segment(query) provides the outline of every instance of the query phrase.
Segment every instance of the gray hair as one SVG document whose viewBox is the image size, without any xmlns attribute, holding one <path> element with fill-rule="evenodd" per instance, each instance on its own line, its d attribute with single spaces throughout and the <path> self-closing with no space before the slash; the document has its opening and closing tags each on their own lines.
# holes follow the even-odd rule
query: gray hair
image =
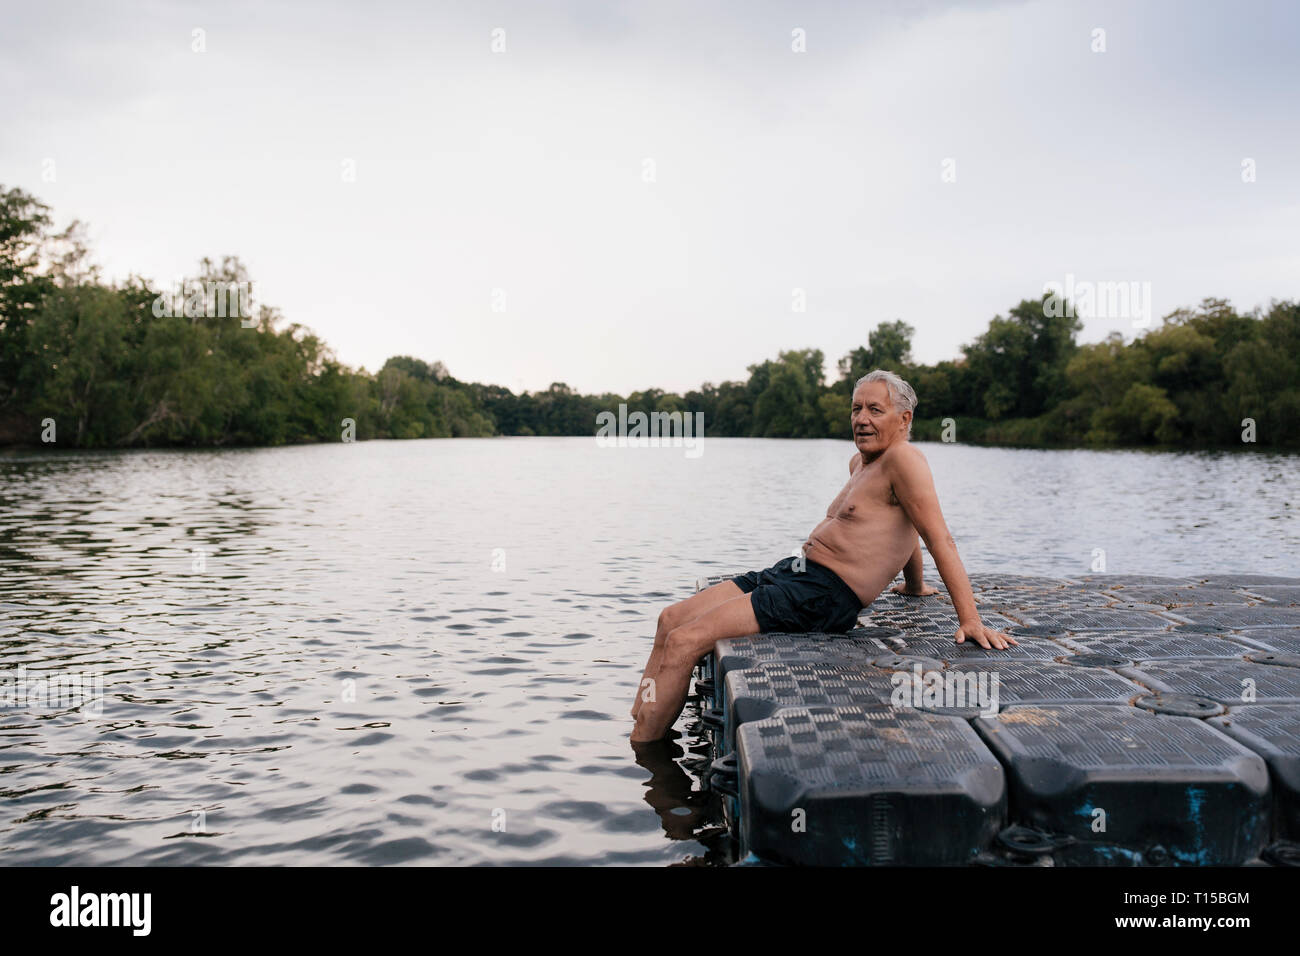
<svg viewBox="0 0 1300 956">
<path fill-rule="evenodd" d="M 899 412 L 908 411 L 914 414 L 918 401 L 915 391 L 907 382 L 895 373 L 882 369 L 875 369 L 859 379 L 854 386 L 854 392 L 865 383 L 882 382 L 886 385 L 893 405 Z M 911 425 L 909 422 L 908 431 L 909 438 L 911 433 Z"/>
</svg>

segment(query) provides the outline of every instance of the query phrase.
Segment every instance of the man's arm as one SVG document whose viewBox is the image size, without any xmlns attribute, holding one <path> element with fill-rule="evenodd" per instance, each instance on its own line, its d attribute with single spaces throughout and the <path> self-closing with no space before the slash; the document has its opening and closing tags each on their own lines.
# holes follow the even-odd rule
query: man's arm
<svg viewBox="0 0 1300 956">
<path fill-rule="evenodd" d="M 969 581 L 941 511 L 928 465 L 919 451 L 908 444 L 902 444 L 886 453 L 882 470 L 893 486 L 894 495 L 931 553 L 957 613 L 960 625 L 956 633 L 956 642 L 960 643 L 970 637 L 983 647 L 1003 648 L 1019 643 L 1005 634 L 984 626 L 979 616 Z"/>
</svg>

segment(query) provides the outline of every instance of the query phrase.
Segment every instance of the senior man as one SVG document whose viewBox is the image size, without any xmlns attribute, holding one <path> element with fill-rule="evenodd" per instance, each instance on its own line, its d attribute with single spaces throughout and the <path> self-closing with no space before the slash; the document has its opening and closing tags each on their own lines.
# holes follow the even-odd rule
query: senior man
<svg viewBox="0 0 1300 956">
<path fill-rule="evenodd" d="M 855 626 L 860 610 L 871 603 L 902 569 L 905 583 L 894 590 L 909 594 L 933 594 L 924 584 L 920 537 L 933 557 L 958 616 L 957 644 L 972 639 L 982 647 L 1003 649 L 1017 641 L 982 624 L 965 570 L 942 514 L 926 458 L 908 439 L 917 398 L 911 386 L 892 372 L 877 369 L 857 381 L 852 397 L 851 421 L 856 452 L 849 464 L 850 478 L 831 503 L 826 516 L 803 543 L 803 559 L 787 558 L 760 572 L 750 572 L 711 587 L 665 609 L 659 616 L 655 642 L 633 705 L 633 743 L 662 739 L 682 711 L 694 665 L 721 639 L 758 633 L 785 632 L 846 632 Z"/>
</svg>

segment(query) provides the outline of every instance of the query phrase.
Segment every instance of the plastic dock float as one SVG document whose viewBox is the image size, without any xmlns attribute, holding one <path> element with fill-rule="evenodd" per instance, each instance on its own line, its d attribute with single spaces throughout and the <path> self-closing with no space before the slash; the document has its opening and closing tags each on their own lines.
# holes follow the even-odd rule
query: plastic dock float
<svg viewBox="0 0 1300 956">
<path fill-rule="evenodd" d="M 953 641 L 957 620 L 946 594 L 912 599 L 888 591 L 861 612 L 858 628 L 846 634 L 768 634 L 721 640 L 696 670 L 702 721 L 714 741 L 708 783 L 719 792 L 741 865 L 845 865 L 1216 866 L 1300 864 L 1300 579 L 1239 573 L 1190 576 L 1090 575 L 1071 579 L 975 573 L 970 577 L 984 623 L 1014 635 L 1020 644 L 999 652 Z M 698 591 L 730 578 L 722 575 L 698 579 Z"/>
</svg>

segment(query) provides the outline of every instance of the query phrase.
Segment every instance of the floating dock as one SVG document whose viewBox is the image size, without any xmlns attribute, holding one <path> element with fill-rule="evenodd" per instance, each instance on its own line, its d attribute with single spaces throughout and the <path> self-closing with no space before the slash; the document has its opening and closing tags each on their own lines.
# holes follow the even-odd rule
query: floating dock
<svg viewBox="0 0 1300 956">
<path fill-rule="evenodd" d="M 1063 579 L 976 573 L 970 579 L 984 623 L 1014 635 L 1020 645 L 999 651 L 953 641 L 958 621 L 946 594 L 917 599 L 887 592 L 862 611 L 858 628 L 846 634 L 770 634 L 722 640 L 697 668 L 696 689 L 715 746 L 709 781 L 720 795 L 744 865 L 1229 865 L 1300 865 L 1300 578 L 1227 574 L 1180 578 L 1115 574 Z M 697 591 L 730 577 L 718 576 L 698 580 Z"/>
</svg>

